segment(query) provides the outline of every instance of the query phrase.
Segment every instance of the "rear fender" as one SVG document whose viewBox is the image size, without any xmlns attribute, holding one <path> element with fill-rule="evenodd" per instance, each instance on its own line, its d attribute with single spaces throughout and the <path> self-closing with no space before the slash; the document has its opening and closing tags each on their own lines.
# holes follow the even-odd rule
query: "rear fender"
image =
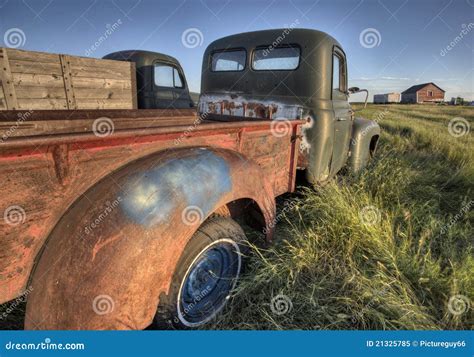
<svg viewBox="0 0 474 357">
<path fill-rule="evenodd" d="M 186 148 L 155 154 L 132 163 L 106 177 L 80 198 L 63 217 L 52 232 L 31 279 L 33 289 L 28 301 L 25 325 L 26 329 L 144 329 L 151 323 L 159 303 L 160 294 L 167 294 L 176 265 L 183 249 L 200 224 L 217 209 L 228 203 L 241 198 L 251 199 L 258 205 L 268 227 L 276 215 L 273 190 L 258 166 L 235 152 L 205 148 Z M 268 232 L 267 239 L 273 233 Z"/>
<path fill-rule="evenodd" d="M 349 161 L 349 167 L 353 172 L 357 172 L 366 166 L 371 156 L 375 151 L 380 133 L 380 126 L 374 121 L 363 118 L 355 118 L 353 126 L 352 138 L 351 140 L 350 147 L 351 155 Z"/>
</svg>

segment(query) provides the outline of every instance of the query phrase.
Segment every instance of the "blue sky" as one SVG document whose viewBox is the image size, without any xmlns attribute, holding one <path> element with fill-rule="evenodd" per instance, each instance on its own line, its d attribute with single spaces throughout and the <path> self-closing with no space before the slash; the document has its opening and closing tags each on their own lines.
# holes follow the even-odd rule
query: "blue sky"
<svg viewBox="0 0 474 357">
<path fill-rule="evenodd" d="M 199 92 L 202 55 L 207 45 L 215 39 L 239 32 L 285 27 L 296 22 L 300 28 L 312 28 L 327 32 L 340 42 L 347 53 L 349 66 L 349 85 L 368 88 L 371 94 L 403 90 L 414 84 L 433 81 L 446 91 L 446 98 L 459 95 L 474 100 L 474 0 L 323 0 L 317 1 L 279 0 L 222 0 L 218 1 L 192 0 L 159 1 L 145 0 L 0 0 L 0 43 L 13 40 L 12 31 L 21 30 L 20 48 L 24 49 L 101 57 L 110 52 L 125 49 L 143 49 L 167 53 L 179 59 L 185 71 L 191 90 Z M 197 29 L 202 36 L 197 43 L 183 45 L 182 36 L 187 29 Z M 375 46 L 361 40 L 361 34 L 370 30 L 376 37 Z M 93 46 L 111 25 L 115 28 L 99 46 Z M 455 45 L 446 50 L 452 41 Z M 465 33 L 459 38 L 463 29 Z"/>
</svg>

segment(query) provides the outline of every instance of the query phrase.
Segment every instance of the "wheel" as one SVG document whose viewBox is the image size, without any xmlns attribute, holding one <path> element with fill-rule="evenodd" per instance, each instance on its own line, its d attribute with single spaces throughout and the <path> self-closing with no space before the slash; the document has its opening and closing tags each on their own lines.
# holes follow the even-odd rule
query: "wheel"
<svg viewBox="0 0 474 357">
<path fill-rule="evenodd" d="M 215 217 L 207 221 L 198 229 L 185 248 L 181 256 L 174 274 L 169 295 L 161 297 L 154 323 L 155 328 L 175 328 L 179 329 L 194 328 L 204 325 L 215 317 L 224 307 L 229 298 L 231 292 L 234 288 L 241 273 L 243 255 L 246 250 L 246 237 L 241 227 L 232 219 L 225 217 Z"/>
</svg>

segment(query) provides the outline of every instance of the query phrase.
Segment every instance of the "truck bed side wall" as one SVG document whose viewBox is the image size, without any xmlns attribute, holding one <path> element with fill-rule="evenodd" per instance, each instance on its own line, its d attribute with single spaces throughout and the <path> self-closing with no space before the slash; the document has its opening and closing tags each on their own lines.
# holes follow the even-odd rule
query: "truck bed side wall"
<svg viewBox="0 0 474 357">
<path fill-rule="evenodd" d="M 25 290 L 35 258 L 52 229 L 67 209 L 88 189 L 101 179 L 124 165 L 144 156 L 171 148 L 198 146 L 209 146 L 237 151 L 259 165 L 272 185 L 276 195 L 293 190 L 296 166 L 297 152 L 294 148 L 298 143 L 291 140 L 293 133 L 289 132 L 283 137 L 271 136 L 269 123 L 258 126 L 206 131 L 203 123 L 198 131 L 191 121 L 189 126 L 173 133 L 137 136 L 133 134 L 124 137 L 122 131 L 103 138 L 92 136 L 86 140 L 67 140 L 67 135 L 56 136 L 53 141 L 33 141 L 29 145 L 29 139 L 16 139 L 2 143 L 0 161 L 0 174 L 2 178 L 0 188 L 2 195 L 0 208 L 7 218 L 0 227 L 0 303 L 18 296 Z M 16 142 L 16 147 L 6 146 Z"/>
</svg>

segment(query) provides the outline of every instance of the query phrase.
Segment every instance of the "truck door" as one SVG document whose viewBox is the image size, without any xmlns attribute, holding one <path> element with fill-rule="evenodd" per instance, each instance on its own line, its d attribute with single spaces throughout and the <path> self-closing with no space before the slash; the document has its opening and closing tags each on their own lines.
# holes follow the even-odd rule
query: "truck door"
<svg viewBox="0 0 474 357">
<path fill-rule="evenodd" d="M 155 108 L 183 108 L 182 103 L 183 99 L 181 95 L 185 88 L 183 79 L 178 68 L 173 65 L 163 62 L 156 62 L 154 65 L 155 106 Z M 187 102 L 185 107 L 189 107 L 189 100 L 186 95 Z"/>
<path fill-rule="evenodd" d="M 348 101 L 347 82 L 347 73 L 346 58 L 344 53 L 340 48 L 335 47 L 333 52 L 332 61 L 333 70 L 332 81 L 332 103 L 334 115 L 334 140 L 331 167 L 331 175 L 337 172 L 343 167 L 346 162 L 348 157 L 349 147 L 352 131 L 352 121 L 351 108 Z"/>
</svg>

